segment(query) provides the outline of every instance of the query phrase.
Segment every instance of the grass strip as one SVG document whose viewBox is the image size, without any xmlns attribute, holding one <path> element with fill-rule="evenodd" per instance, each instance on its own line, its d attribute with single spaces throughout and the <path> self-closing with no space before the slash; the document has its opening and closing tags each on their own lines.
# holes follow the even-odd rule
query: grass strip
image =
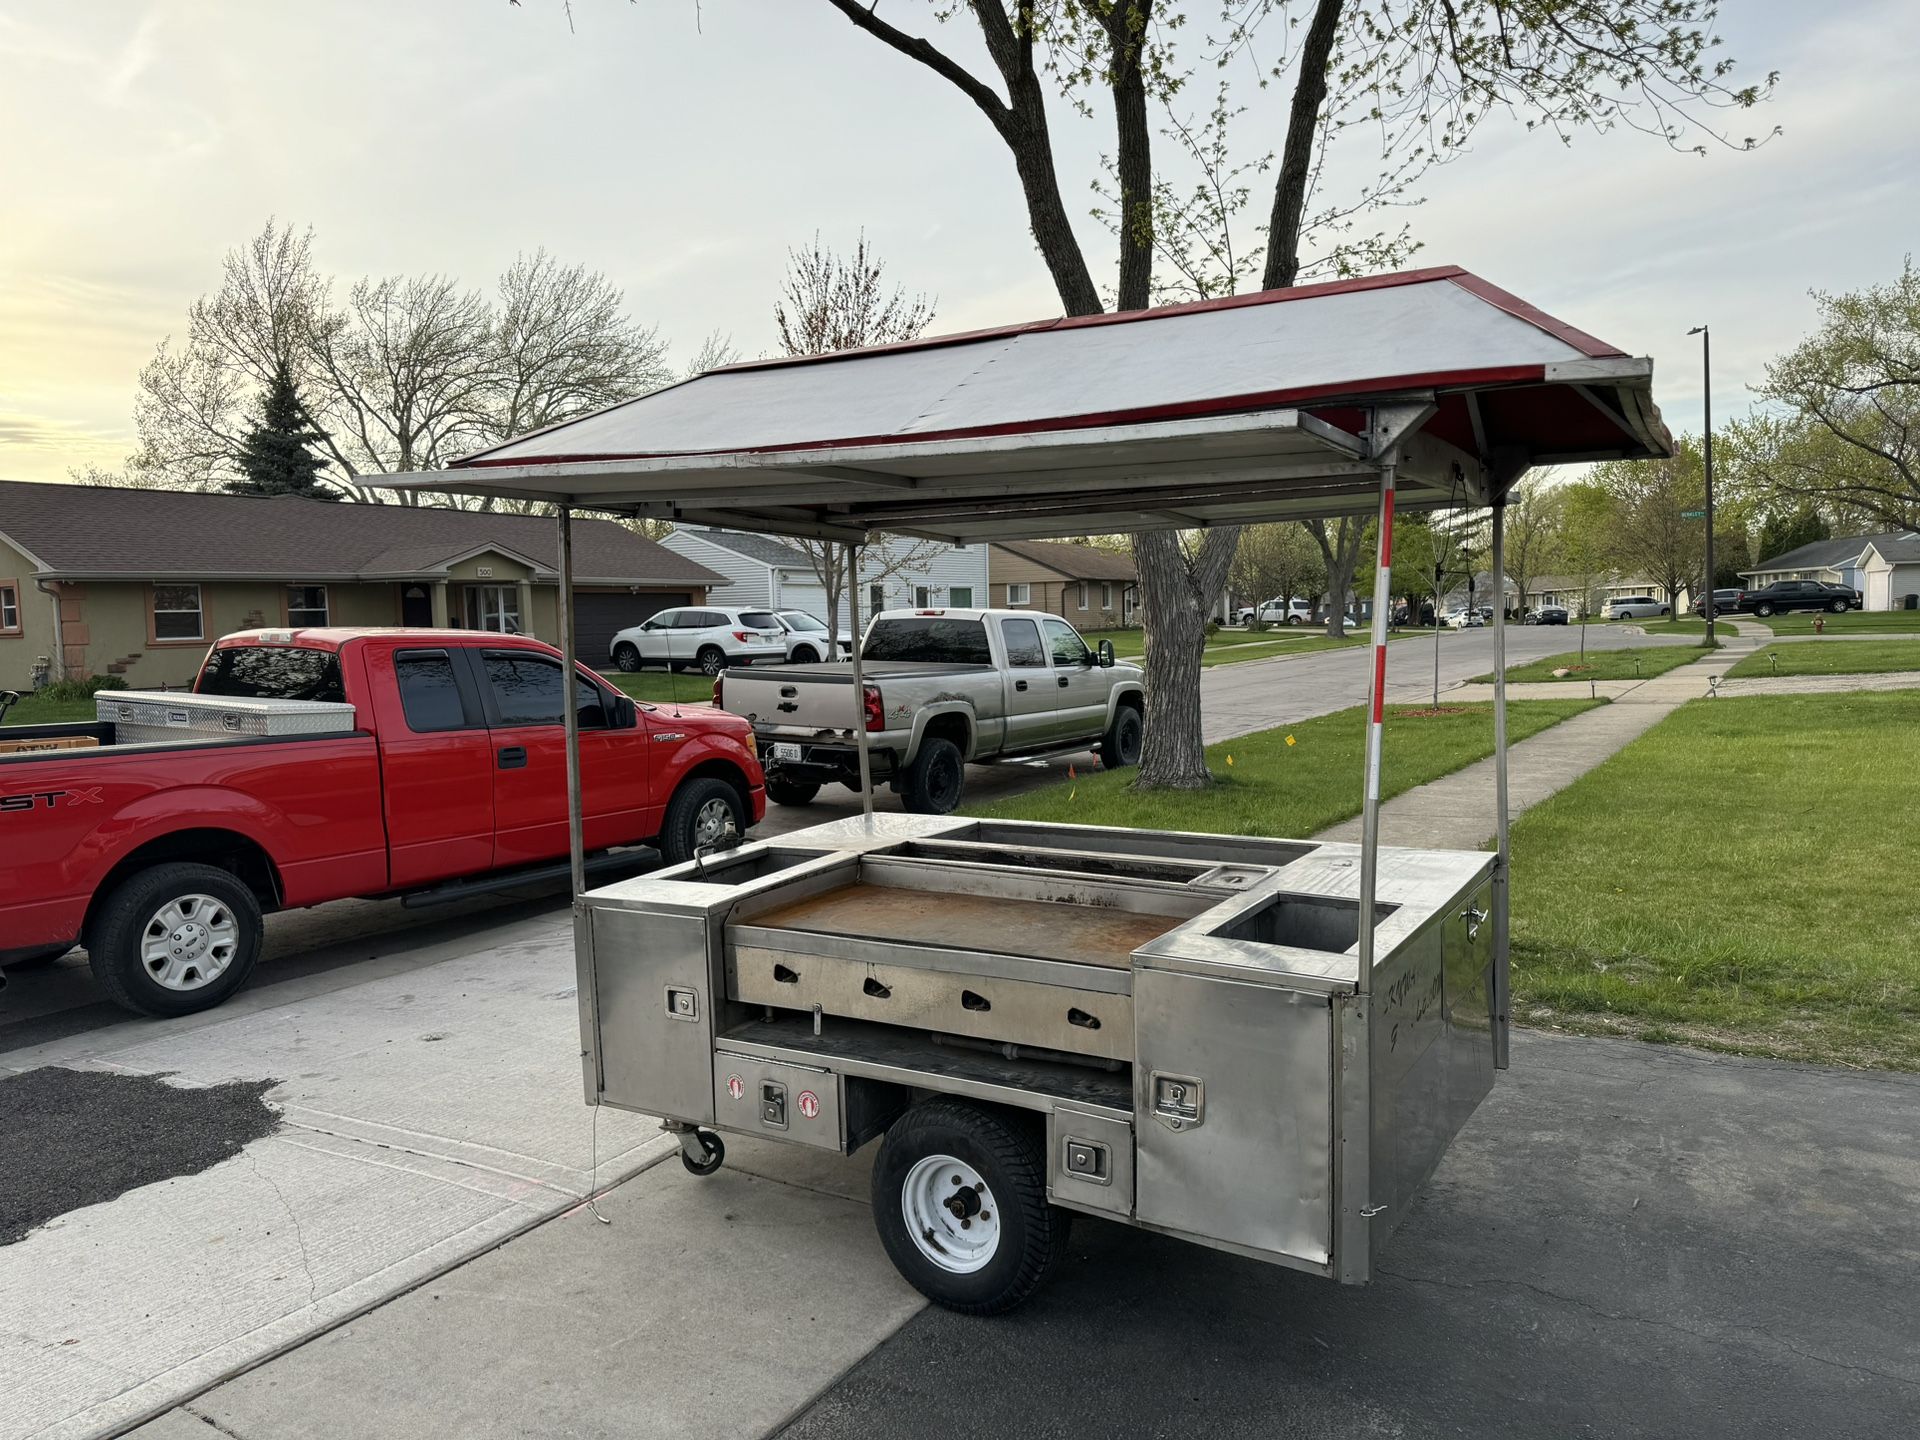
<svg viewBox="0 0 1920 1440">
<path fill-rule="evenodd" d="M 1514 828 L 1513 931 L 1516 1015 L 1529 1023 L 1838 1065 L 1920 1068 L 1920 871 L 1907 818 L 1920 814 L 1920 692 L 1696 700 L 1520 818 Z"/>
<path fill-rule="evenodd" d="M 1832 643 L 1805 641 L 1767 646 L 1742 660 L 1728 671 L 1729 678 L 1781 676 L 1861 674 L 1920 671 L 1920 640 L 1839 640 Z"/>
<path fill-rule="evenodd" d="M 1700 659 L 1710 652 L 1698 645 L 1669 646 L 1603 650 L 1588 650 L 1583 657 L 1578 651 L 1565 652 L 1520 665 L 1508 666 L 1507 673 L 1508 682 L 1542 682 L 1562 679 L 1579 681 L 1648 678 Z M 1493 683 L 1492 672 L 1475 677 L 1470 683 Z M 1571 673 L 1557 677 L 1553 671 L 1564 667 Z"/>
<path fill-rule="evenodd" d="M 1364 707 L 1356 707 L 1209 746 L 1206 761 L 1217 783 L 1201 791 L 1136 791 L 1134 771 L 1090 772 L 1029 792 L 968 810 L 986 816 L 1258 836 L 1307 837 L 1360 811 L 1365 738 Z M 1491 704 L 1443 706 L 1438 714 L 1395 706 L 1388 711 L 1382 766 L 1383 797 L 1387 798 L 1461 768 L 1492 753 Z M 1520 701 L 1509 705 L 1509 737 L 1514 743 L 1586 710 L 1596 701 Z"/>
</svg>

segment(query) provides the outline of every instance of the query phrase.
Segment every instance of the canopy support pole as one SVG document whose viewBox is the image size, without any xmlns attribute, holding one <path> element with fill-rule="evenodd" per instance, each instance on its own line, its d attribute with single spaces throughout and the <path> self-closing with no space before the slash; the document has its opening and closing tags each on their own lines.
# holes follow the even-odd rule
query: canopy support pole
<svg viewBox="0 0 1920 1440">
<path fill-rule="evenodd" d="M 576 899 L 585 891 L 583 812 L 579 759 L 578 678 L 573 618 L 572 507 L 562 503 L 558 508 L 559 556 L 558 579 L 558 618 L 563 665 L 563 711 L 572 896 Z M 526 616 L 522 623 L 530 623 L 532 617 Z"/>
<path fill-rule="evenodd" d="M 857 549 L 854 543 L 848 541 L 844 547 L 851 629 L 851 651 L 854 725 L 863 822 L 868 831 L 873 828 L 873 803 L 862 660 L 862 640 Z"/>
<path fill-rule="evenodd" d="M 1496 1069 L 1508 1069 L 1510 1005 L 1509 895 L 1510 838 L 1506 688 L 1504 530 L 1505 497 L 1492 505 L 1491 558 L 1496 594 L 1493 623 L 1494 695 L 1493 703 L 1496 810 L 1496 849 L 1491 902 L 1493 930 L 1491 1003 Z"/>
<path fill-rule="evenodd" d="M 1388 611 L 1390 607 L 1392 534 L 1397 457 L 1391 450 L 1380 466 L 1377 558 L 1372 619 L 1372 671 L 1363 806 L 1357 993 L 1366 997 L 1373 989 L 1374 929 L 1373 917 L 1377 878 Z"/>
</svg>

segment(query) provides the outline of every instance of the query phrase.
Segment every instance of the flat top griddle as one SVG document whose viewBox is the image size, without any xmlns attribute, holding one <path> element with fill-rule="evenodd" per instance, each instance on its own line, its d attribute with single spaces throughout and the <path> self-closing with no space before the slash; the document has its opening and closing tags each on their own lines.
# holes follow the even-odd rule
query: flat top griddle
<svg viewBox="0 0 1920 1440">
<path fill-rule="evenodd" d="M 1054 902 L 854 883 L 753 916 L 755 926 L 978 951 L 1127 969 L 1133 951 L 1187 921 L 1191 916 L 1143 912 L 1069 902 Z"/>
</svg>

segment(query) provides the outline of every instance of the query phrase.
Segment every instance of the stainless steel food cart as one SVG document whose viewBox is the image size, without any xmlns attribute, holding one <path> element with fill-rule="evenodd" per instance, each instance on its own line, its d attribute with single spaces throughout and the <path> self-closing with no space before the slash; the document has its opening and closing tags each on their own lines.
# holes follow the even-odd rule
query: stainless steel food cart
<svg viewBox="0 0 1920 1440">
<path fill-rule="evenodd" d="M 662 1116 L 696 1175 L 722 1163 L 724 1133 L 747 1133 L 849 1153 L 884 1133 L 874 1169 L 875 1222 L 896 1265 L 936 1302 L 983 1313 L 1017 1304 L 1047 1272 L 1073 1212 L 1085 1212 L 1356 1283 L 1371 1277 L 1376 1253 L 1507 1060 L 1507 830 L 1503 606 L 1494 615 L 1494 852 L 1381 848 L 1379 818 L 1393 518 L 1409 510 L 1489 506 L 1493 572 L 1503 574 L 1503 508 L 1513 483 L 1533 465 L 1671 453 L 1651 392 L 1651 367 L 1461 271 L 1444 267 L 1128 315 L 1060 321 L 847 355 L 740 365 L 468 458 L 448 471 L 371 482 L 548 500 L 558 507 L 563 638 L 570 651 L 573 507 L 844 542 L 848 560 L 874 531 L 961 543 L 1318 517 L 1372 518 L 1377 538 L 1361 845 L 876 814 L 824 825 L 585 893 L 572 714 L 569 738 L 583 1072 L 587 1100 Z"/>
</svg>

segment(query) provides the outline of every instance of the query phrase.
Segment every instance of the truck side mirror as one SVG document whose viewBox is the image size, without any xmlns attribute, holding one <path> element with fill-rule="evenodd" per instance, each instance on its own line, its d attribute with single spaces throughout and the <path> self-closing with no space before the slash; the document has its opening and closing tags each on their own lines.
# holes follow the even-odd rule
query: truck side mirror
<svg viewBox="0 0 1920 1440">
<path fill-rule="evenodd" d="M 635 728 L 637 724 L 637 708 L 633 699 L 623 694 L 614 698 L 612 708 L 612 728 L 619 729 Z"/>
<path fill-rule="evenodd" d="M 1103 668 L 1111 668 L 1115 663 L 1115 652 L 1112 640 L 1103 638 L 1098 643 L 1098 664 Z"/>
</svg>

